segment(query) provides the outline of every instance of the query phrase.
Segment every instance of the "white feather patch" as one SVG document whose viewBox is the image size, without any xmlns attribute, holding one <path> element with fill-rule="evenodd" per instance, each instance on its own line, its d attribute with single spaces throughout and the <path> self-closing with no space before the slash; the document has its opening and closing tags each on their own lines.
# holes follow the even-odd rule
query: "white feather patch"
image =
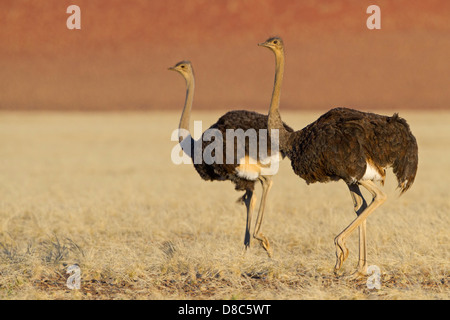
<svg viewBox="0 0 450 320">
<path fill-rule="evenodd" d="M 383 180 L 383 178 L 378 171 L 378 170 L 371 165 L 367 162 L 366 163 L 366 170 L 361 180 L 368 180 L 379 181 Z"/>
<path fill-rule="evenodd" d="M 246 170 L 241 170 L 237 168 L 236 167 L 237 174 L 239 177 L 244 179 L 253 181 L 257 180 L 260 175 L 259 172 L 252 171 Z"/>
<path fill-rule="evenodd" d="M 281 159 L 281 154 L 277 153 L 273 155 L 262 160 L 261 159 L 261 163 L 263 166 L 261 168 L 261 175 L 269 176 L 270 175 L 274 175 L 278 172 L 279 166 Z"/>
<path fill-rule="evenodd" d="M 248 156 L 243 157 L 239 161 L 239 165 L 236 169 L 237 175 L 243 179 L 252 180 L 252 181 L 257 180 L 259 176 L 264 175 L 273 175 L 278 172 L 279 164 L 281 158 L 280 154 L 276 154 L 271 156 L 263 159 L 259 162 L 252 158 Z"/>
</svg>

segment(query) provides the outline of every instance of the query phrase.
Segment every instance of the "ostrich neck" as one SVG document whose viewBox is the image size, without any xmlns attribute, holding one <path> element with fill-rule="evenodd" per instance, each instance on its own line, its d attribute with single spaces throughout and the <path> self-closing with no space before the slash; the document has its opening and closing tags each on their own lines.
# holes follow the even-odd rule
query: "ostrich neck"
<svg viewBox="0 0 450 320">
<path fill-rule="evenodd" d="M 189 128 L 190 118 L 193 101 L 195 82 L 193 77 L 186 79 L 187 88 L 186 93 L 185 104 L 182 113 L 179 125 L 179 129 L 183 129 L 188 131 L 189 132 L 190 132 Z M 181 143 L 183 137 L 179 137 Z"/>
<path fill-rule="evenodd" d="M 279 131 L 280 147 L 283 148 L 286 144 L 288 137 L 288 132 L 285 128 L 281 119 L 279 111 L 280 100 L 281 88 L 284 72 L 284 55 L 281 53 L 275 53 L 276 65 L 274 85 L 271 102 L 269 110 L 268 121 L 268 128 L 270 133 L 272 129 L 278 129 Z"/>
<path fill-rule="evenodd" d="M 181 147 L 184 153 L 188 155 L 189 157 L 193 158 L 194 145 L 194 141 L 190 132 L 189 127 L 191 111 L 192 106 L 193 102 L 194 89 L 195 85 L 193 76 L 189 77 L 191 78 L 186 78 L 187 89 L 186 92 L 185 104 L 182 113 L 179 125 L 178 139 Z M 186 132 L 188 134 L 186 137 Z"/>
</svg>

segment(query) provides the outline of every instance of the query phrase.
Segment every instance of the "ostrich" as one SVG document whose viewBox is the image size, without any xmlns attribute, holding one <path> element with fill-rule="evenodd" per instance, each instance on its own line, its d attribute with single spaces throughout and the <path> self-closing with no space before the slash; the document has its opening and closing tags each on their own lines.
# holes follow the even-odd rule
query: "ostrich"
<svg viewBox="0 0 450 320">
<path fill-rule="evenodd" d="M 275 172 L 271 172 L 269 163 L 260 159 L 254 164 L 250 161 L 248 144 L 244 142 L 245 144 L 245 157 L 230 164 L 223 162 L 223 164 L 216 163 L 208 164 L 204 161 L 198 164 L 194 162 L 194 167 L 202 179 L 208 181 L 220 181 L 229 180 L 235 184 L 235 189 L 239 191 L 245 191 L 245 194 L 237 201 L 245 204 L 247 211 L 247 217 L 244 241 L 245 250 L 250 246 L 250 229 L 252 214 L 256 200 L 254 193 L 255 183 L 259 180 L 262 186 L 262 195 L 254 230 L 253 237 L 260 242 L 261 246 L 265 249 L 270 258 L 272 254 L 272 250 L 266 237 L 260 232 L 267 196 L 272 186 L 272 176 Z M 241 128 L 244 132 L 249 129 L 254 129 L 259 134 L 259 129 L 267 129 L 268 116 L 254 112 L 243 110 L 237 110 L 228 112 L 219 118 L 219 120 L 209 128 L 218 130 L 222 133 L 223 141 L 223 154 L 226 154 L 226 130 L 231 129 L 236 130 Z M 168 69 L 179 72 L 185 79 L 187 87 L 185 103 L 179 125 L 179 129 L 183 129 L 189 131 L 189 122 L 193 99 L 195 83 L 192 65 L 189 61 L 182 61 Z M 194 152 L 193 148 L 194 144 L 193 138 L 190 134 L 186 139 L 190 139 L 191 150 L 187 150 L 182 146 L 184 145 L 183 138 L 179 136 L 180 143 L 184 151 L 192 157 Z M 284 157 L 284 154 L 275 154 L 270 157 L 270 161 L 280 161 L 280 157 Z M 212 142 L 201 139 L 202 143 L 202 151 Z M 286 131 L 294 132 L 289 126 L 283 124 Z M 271 155 L 270 142 L 267 146 L 267 154 Z M 235 144 L 234 141 L 230 141 L 228 143 Z M 237 146 L 233 146 L 236 151 Z"/>
<path fill-rule="evenodd" d="M 336 255 L 335 274 L 340 269 L 349 252 L 345 245 L 346 238 L 359 226 L 359 259 L 355 276 L 367 274 L 366 231 L 366 218 L 387 199 L 386 194 L 374 182 L 380 182 L 383 186 L 387 168 L 391 166 L 398 182 L 398 187 L 402 194 L 412 186 L 417 171 L 418 161 L 418 148 L 416 140 L 411 132 L 408 123 L 396 113 L 391 117 L 345 108 L 334 108 L 322 115 L 318 119 L 301 130 L 293 132 L 287 132 L 281 124 L 281 117 L 279 112 L 280 92 L 284 68 L 284 45 L 282 39 L 278 37 L 273 37 L 258 45 L 271 49 L 275 55 L 276 71 L 273 93 L 268 116 L 268 130 L 279 129 L 280 149 L 290 160 L 294 172 L 308 183 L 342 180 L 346 183 L 351 195 L 357 216 L 335 239 Z M 372 202 L 368 205 L 361 192 L 360 185 L 368 190 L 373 197 Z"/>
</svg>

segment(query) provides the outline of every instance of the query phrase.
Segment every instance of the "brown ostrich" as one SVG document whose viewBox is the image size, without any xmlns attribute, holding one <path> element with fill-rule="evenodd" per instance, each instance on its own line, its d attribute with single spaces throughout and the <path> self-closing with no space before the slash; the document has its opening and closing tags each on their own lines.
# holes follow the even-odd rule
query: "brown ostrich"
<svg viewBox="0 0 450 320">
<path fill-rule="evenodd" d="M 249 145 L 244 140 L 245 157 L 240 159 L 235 158 L 232 164 L 222 160 L 222 164 L 214 162 L 209 164 L 203 160 L 199 163 L 194 162 L 194 167 L 202 179 L 209 181 L 221 181 L 228 180 L 235 184 L 235 190 L 246 192 L 238 201 L 246 204 L 247 216 L 244 243 L 246 250 L 250 245 L 250 229 L 252 214 L 256 200 L 254 193 L 255 183 L 259 180 L 262 186 L 262 195 L 254 230 L 253 237 L 257 239 L 270 257 L 272 252 L 269 242 L 265 236 L 260 232 L 267 197 L 272 185 L 272 175 L 270 163 L 266 160 L 278 161 L 285 156 L 281 153 L 272 155 L 269 139 L 258 139 L 258 143 L 267 143 L 267 155 L 270 155 L 270 159 L 250 159 L 249 152 Z M 241 128 L 244 132 L 250 129 L 254 129 L 258 135 L 261 129 L 267 129 L 268 116 L 254 112 L 243 110 L 229 111 L 219 118 L 209 129 L 219 130 L 223 140 L 223 155 L 226 155 L 227 146 L 226 133 L 227 129 L 237 130 Z M 182 61 L 168 69 L 179 72 L 185 78 L 187 87 L 185 103 L 180 121 L 179 128 L 189 131 L 189 122 L 193 99 L 195 83 L 192 65 L 189 61 Z M 184 152 L 193 158 L 195 142 L 191 135 L 183 139 L 180 135 L 180 143 Z M 242 147 L 237 145 L 243 141 L 233 141 L 227 143 L 234 145 L 234 155 L 237 156 L 237 148 Z M 202 135 L 201 149 L 205 150 L 211 142 L 204 140 Z M 291 128 L 284 124 L 284 129 L 288 132 L 294 132 Z"/>
<path fill-rule="evenodd" d="M 398 181 L 398 187 L 402 194 L 412 186 L 417 171 L 418 161 L 418 148 L 417 143 L 406 121 L 395 114 L 391 117 L 344 108 L 335 108 L 325 113 L 314 122 L 299 131 L 289 132 L 282 126 L 281 117 L 279 112 L 280 92 L 284 68 L 284 45 L 282 39 L 278 37 L 273 37 L 258 45 L 271 49 L 275 55 L 276 65 L 276 75 L 268 119 L 268 130 L 279 129 L 280 149 L 290 160 L 294 172 L 308 183 L 343 180 L 349 188 L 357 218 L 335 238 L 336 258 L 335 273 L 340 269 L 349 252 L 345 245 L 345 239 L 359 226 L 359 260 L 355 275 L 365 275 L 367 271 L 366 232 L 366 220 L 369 215 L 386 200 L 386 194 L 374 182 L 384 183 L 387 168 L 391 167 Z M 360 191 L 360 185 L 368 190 L 373 197 L 372 202 L 368 205 Z"/>
</svg>

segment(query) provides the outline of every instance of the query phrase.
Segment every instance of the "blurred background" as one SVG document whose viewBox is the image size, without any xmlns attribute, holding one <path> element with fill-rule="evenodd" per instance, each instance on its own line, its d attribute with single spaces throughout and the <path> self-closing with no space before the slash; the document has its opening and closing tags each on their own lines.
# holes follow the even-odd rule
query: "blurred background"
<svg viewBox="0 0 450 320">
<path fill-rule="evenodd" d="M 442 0 L 413 1 L 409 0 L 283 0 L 227 0 L 219 1 L 197 0 L 69 0 L 1 0 L 0 6 L 0 110 L 182 110 L 186 86 L 181 76 L 166 70 L 180 60 L 191 60 L 195 69 L 196 87 L 194 110 L 233 109 L 267 110 L 273 85 L 274 57 L 270 51 L 256 45 L 271 36 L 277 35 L 283 37 L 286 48 L 286 69 L 282 92 L 282 109 L 297 110 L 328 109 L 335 106 L 349 106 L 367 111 L 379 109 L 450 109 L 450 1 Z M 366 28 L 367 8 L 371 3 L 381 7 L 381 30 L 370 30 Z M 81 30 L 68 30 L 66 9 L 71 3 L 81 7 Z"/>
</svg>

